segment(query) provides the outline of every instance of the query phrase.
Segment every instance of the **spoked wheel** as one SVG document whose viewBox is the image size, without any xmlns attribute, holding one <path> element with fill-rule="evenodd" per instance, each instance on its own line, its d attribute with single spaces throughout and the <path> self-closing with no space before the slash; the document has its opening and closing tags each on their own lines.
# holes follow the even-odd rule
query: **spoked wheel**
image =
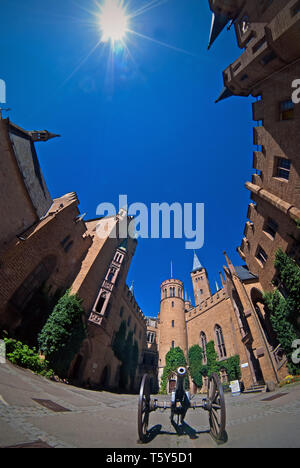
<svg viewBox="0 0 300 468">
<path fill-rule="evenodd" d="M 150 389 L 148 376 L 146 373 L 143 377 L 140 388 L 138 408 L 138 432 L 140 442 L 145 442 L 147 438 L 147 431 L 149 422 L 150 404 Z"/>
<path fill-rule="evenodd" d="M 225 433 L 226 419 L 226 415 L 224 395 L 223 388 L 221 384 L 220 380 L 217 374 L 213 373 L 210 377 L 208 385 L 208 394 L 207 399 L 209 414 L 210 432 L 213 438 L 217 441 L 221 441 L 223 438 Z"/>
</svg>

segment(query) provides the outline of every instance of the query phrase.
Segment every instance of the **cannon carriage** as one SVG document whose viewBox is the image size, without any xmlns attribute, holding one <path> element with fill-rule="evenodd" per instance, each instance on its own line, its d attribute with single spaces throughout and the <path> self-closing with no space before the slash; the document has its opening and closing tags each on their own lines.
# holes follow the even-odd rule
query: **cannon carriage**
<svg viewBox="0 0 300 468">
<path fill-rule="evenodd" d="M 149 379 L 147 374 L 144 375 L 141 382 L 138 406 L 138 429 L 139 441 L 146 444 L 149 434 L 148 430 L 149 424 L 150 414 L 158 409 L 165 410 L 170 409 L 171 415 L 171 422 L 178 425 L 183 423 L 188 410 L 192 409 L 195 410 L 200 408 L 208 412 L 209 419 L 210 433 L 214 440 L 218 443 L 224 441 L 225 436 L 226 416 L 225 402 L 223 388 L 218 375 L 214 372 L 209 378 L 207 396 L 203 398 L 201 403 L 194 402 L 190 397 L 190 394 L 184 389 L 184 382 L 187 375 L 187 369 L 184 367 L 179 367 L 176 372 L 177 376 L 176 390 L 171 395 L 171 399 L 170 403 L 162 403 L 155 399 L 151 398 L 150 391 Z"/>
</svg>

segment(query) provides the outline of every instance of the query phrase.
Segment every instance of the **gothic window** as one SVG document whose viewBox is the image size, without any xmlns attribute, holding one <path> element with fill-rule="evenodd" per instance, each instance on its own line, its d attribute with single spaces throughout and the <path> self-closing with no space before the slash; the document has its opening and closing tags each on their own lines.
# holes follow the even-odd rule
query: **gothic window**
<svg viewBox="0 0 300 468">
<path fill-rule="evenodd" d="M 207 358 L 206 351 L 207 340 L 206 336 L 204 332 L 201 332 L 200 337 L 200 345 L 202 349 L 203 353 L 203 362 L 205 363 L 207 362 Z"/>
<path fill-rule="evenodd" d="M 172 346 L 173 350 L 175 347 L 175 343 L 176 342 L 172 341 Z"/>
<path fill-rule="evenodd" d="M 221 327 L 218 325 L 216 325 L 215 330 L 216 337 L 217 341 L 218 350 L 219 358 L 223 358 L 226 357 L 226 349 L 225 347 L 223 335 Z"/>
<path fill-rule="evenodd" d="M 174 301 L 172 301 L 172 308 L 174 308 Z"/>
<path fill-rule="evenodd" d="M 172 320 L 172 328 L 174 328 L 174 320 Z"/>
<path fill-rule="evenodd" d="M 167 289 L 164 289 L 164 298 L 167 298 Z"/>
<path fill-rule="evenodd" d="M 111 268 L 111 269 L 108 276 L 108 281 L 111 282 L 112 282 L 113 279 L 116 272 L 116 269 L 115 268 Z"/>
</svg>

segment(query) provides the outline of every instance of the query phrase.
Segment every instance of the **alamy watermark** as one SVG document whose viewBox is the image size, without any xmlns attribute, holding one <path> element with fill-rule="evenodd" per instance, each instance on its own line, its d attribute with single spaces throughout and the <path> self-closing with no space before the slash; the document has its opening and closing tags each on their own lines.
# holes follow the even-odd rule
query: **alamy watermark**
<svg viewBox="0 0 300 468">
<path fill-rule="evenodd" d="M 0 104 L 5 104 L 6 102 L 6 84 L 4 80 L 2 79 L 0 79 Z"/>
<path fill-rule="evenodd" d="M 201 249 L 204 244 L 204 203 L 186 203 L 182 204 L 177 202 L 172 203 L 171 205 L 165 202 L 161 203 L 151 203 L 150 210 L 144 203 L 138 202 L 132 204 L 128 207 L 128 199 L 127 195 L 119 195 L 119 207 L 118 211 L 112 203 L 101 203 L 97 208 L 96 214 L 108 220 L 118 215 L 119 219 L 118 232 L 117 236 L 116 227 L 112 228 L 108 235 L 106 223 L 99 223 L 96 229 L 98 237 L 103 239 L 108 236 L 112 238 L 120 237 L 124 239 L 129 237 L 133 238 L 152 239 L 169 239 L 172 237 L 175 239 L 186 239 L 185 245 L 186 249 Z M 128 222 L 128 217 L 134 218 Z M 171 233 L 171 226 L 173 229 Z"/>
<path fill-rule="evenodd" d="M 0 340 L 0 364 L 5 364 L 6 362 L 6 345 L 4 341 L 2 340 Z"/>
<path fill-rule="evenodd" d="M 295 104 L 299 104 L 300 102 L 300 79 L 297 79 L 292 82 L 292 89 L 294 90 L 292 94 L 292 102 Z"/>
<path fill-rule="evenodd" d="M 300 339 L 297 339 L 293 341 L 292 348 L 295 349 L 295 350 L 292 355 L 292 362 L 297 365 L 300 364 Z"/>
</svg>

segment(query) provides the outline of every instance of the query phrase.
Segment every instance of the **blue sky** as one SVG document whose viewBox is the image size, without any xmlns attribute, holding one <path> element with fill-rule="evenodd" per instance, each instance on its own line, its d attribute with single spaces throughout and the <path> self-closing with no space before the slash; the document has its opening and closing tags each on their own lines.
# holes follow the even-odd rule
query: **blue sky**
<svg viewBox="0 0 300 468">
<path fill-rule="evenodd" d="M 102 43 L 90 54 L 99 41 L 100 33 L 93 13 L 98 8 L 93 0 L 25 0 L 2 0 L 0 24 L 1 28 L 1 53 L 0 76 L 7 83 L 7 104 L 13 109 L 9 114 L 11 120 L 29 130 L 44 129 L 61 134 L 62 138 L 38 145 L 39 160 L 52 196 L 56 197 L 75 190 L 80 200 L 80 211 L 88 213 L 87 218 L 95 218 L 97 205 L 102 202 L 118 203 L 119 194 L 127 194 L 129 203 L 142 202 L 149 206 L 153 202 L 205 203 L 205 245 L 197 253 L 203 265 L 207 268 L 213 292 L 224 262 L 223 250 L 227 251 L 235 264 L 243 264 L 235 249 L 241 243 L 250 195 L 244 187 L 244 182 L 251 179 L 253 142 L 252 138 L 251 99 L 235 97 L 214 105 L 223 86 L 222 71 L 240 55 L 233 31 L 224 31 L 211 50 L 207 51 L 211 19 L 207 0 L 168 0 L 135 18 L 131 28 L 139 33 L 151 37 L 151 41 L 132 34 L 127 37 L 130 56 L 119 51 L 115 56 L 113 70 L 109 64 L 109 48 Z M 139 241 L 128 279 L 129 286 L 134 279 L 135 296 L 145 315 L 156 315 L 160 305 L 160 283 L 170 276 L 170 262 L 173 261 L 173 275 L 184 282 L 188 293 L 192 296 L 190 275 L 194 253 L 185 249 L 185 240 L 144 240 Z M 130 1 L 129 9 L 134 10 L 150 1 Z"/>
</svg>

